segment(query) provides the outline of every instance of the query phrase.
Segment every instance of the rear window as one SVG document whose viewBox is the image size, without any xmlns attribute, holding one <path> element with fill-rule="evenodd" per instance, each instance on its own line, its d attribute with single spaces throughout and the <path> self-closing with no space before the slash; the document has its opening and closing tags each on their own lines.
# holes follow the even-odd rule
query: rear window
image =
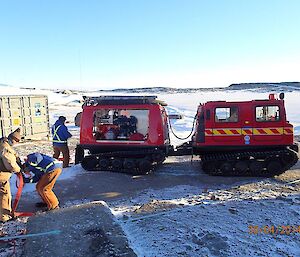
<svg viewBox="0 0 300 257">
<path fill-rule="evenodd" d="M 238 122 L 238 108 L 236 107 L 223 107 L 221 108 L 216 108 L 215 111 L 215 122 Z"/>
<path fill-rule="evenodd" d="M 101 140 L 136 141 L 145 141 L 148 134 L 149 120 L 149 110 L 127 109 L 101 109 L 94 112 L 94 120 L 93 135 L 96 140 Z"/>
<path fill-rule="evenodd" d="M 256 109 L 256 121 L 260 122 L 273 121 L 279 121 L 280 119 L 279 110 L 280 112 L 279 106 L 257 106 Z"/>
</svg>

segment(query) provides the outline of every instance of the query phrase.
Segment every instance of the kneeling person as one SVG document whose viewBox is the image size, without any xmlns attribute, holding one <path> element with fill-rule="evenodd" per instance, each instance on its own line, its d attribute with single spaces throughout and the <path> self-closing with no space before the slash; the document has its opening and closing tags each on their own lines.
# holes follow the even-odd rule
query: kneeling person
<svg viewBox="0 0 300 257">
<path fill-rule="evenodd" d="M 33 183 L 37 182 L 36 189 L 45 204 L 48 208 L 48 210 L 59 209 L 59 202 L 56 196 L 52 190 L 56 181 L 58 177 L 62 171 L 62 164 L 53 158 L 49 156 L 39 153 L 32 153 L 27 156 L 27 160 L 25 164 L 25 169 L 26 173 L 32 172 L 33 174 L 32 180 L 27 182 L 33 182 Z"/>
</svg>

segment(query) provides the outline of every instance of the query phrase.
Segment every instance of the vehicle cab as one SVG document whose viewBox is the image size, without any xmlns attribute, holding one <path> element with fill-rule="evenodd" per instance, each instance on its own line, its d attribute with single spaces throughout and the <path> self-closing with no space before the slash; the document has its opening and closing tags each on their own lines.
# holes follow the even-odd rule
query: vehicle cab
<svg viewBox="0 0 300 257">
<path fill-rule="evenodd" d="M 195 133 L 193 139 L 193 147 L 200 148 L 222 149 L 239 146 L 243 147 L 264 146 L 272 146 L 293 145 L 293 127 L 286 119 L 286 113 L 284 104 L 283 95 L 278 99 L 275 94 L 270 94 L 268 99 L 262 100 L 242 101 L 238 102 L 214 101 L 199 105 L 197 115 L 197 120 Z"/>
</svg>

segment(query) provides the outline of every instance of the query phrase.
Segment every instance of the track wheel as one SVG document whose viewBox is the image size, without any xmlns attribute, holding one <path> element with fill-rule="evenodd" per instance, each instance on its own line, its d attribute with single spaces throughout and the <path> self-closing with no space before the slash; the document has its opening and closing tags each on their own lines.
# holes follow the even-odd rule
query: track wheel
<svg viewBox="0 0 300 257">
<path fill-rule="evenodd" d="M 213 174 L 215 172 L 216 166 L 216 162 L 212 161 L 207 161 L 202 163 L 202 168 L 206 173 Z"/>
<path fill-rule="evenodd" d="M 256 176 L 260 175 L 262 170 L 263 170 L 264 167 L 262 166 L 264 166 L 263 163 L 256 160 L 252 160 L 250 163 L 249 168 L 252 175 Z"/>
<path fill-rule="evenodd" d="M 152 166 L 152 165 L 151 161 L 145 158 L 141 160 L 140 160 L 138 164 L 139 169 L 140 173 L 141 174 L 145 174 L 149 171 L 151 170 Z"/>
<path fill-rule="evenodd" d="M 96 157 L 94 156 L 87 156 L 82 160 L 81 164 L 84 169 L 87 170 L 92 171 L 90 170 L 95 170 L 96 166 L 97 168 L 98 162 L 98 161 Z"/>
<path fill-rule="evenodd" d="M 233 165 L 231 163 L 227 162 L 223 163 L 220 165 L 220 170 L 222 174 L 223 175 L 227 175 L 232 173 L 233 169 Z"/>
<path fill-rule="evenodd" d="M 235 164 L 235 171 L 236 175 L 242 175 L 246 174 L 246 173 L 248 169 L 248 165 L 247 161 L 237 161 Z"/>
<path fill-rule="evenodd" d="M 285 153 L 281 158 L 282 162 L 286 165 L 288 165 L 294 162 L 295 160 L 295 156 L 291 153 Z"/>
<path fill-rule="evenodd" d="M 105 158 L 101 158 L 99 161 L 99 166 L 100 170 L 108 170 L 109 166 L 109 160 Z"/>
<path fill-rule="evenodd" d="M 112 167 L 114 171 L 120 171 L 121 168 L 122 170 L 123 163 L 121 159 L 115 158 L 117 159 L 112 160 Z"/>
<path fill-rule="evenodd" d="M 123 165 L 124 169 L 128 170 L 132 170 L 135 169 L 135 164 L 134 160 L 130 159 L 125 159 Z"/>
<path fill-rule="evenodd" d="M 154 153 L 152 156 L 152 158 L 155 162 L 160 163 L 164 162 L 165 158 L 165 155 L 162 153 L 157 152 L 159 153 Z"/>
<path fill-rule="evenodd" d="M 283 166 L 282 168 L 282 164 L 279 160 L 271 159 L 273 160 L 269 160 L 267 164 L 267 169 L 268 175 L 277 175 L 281 173 Z"/>
</svg>

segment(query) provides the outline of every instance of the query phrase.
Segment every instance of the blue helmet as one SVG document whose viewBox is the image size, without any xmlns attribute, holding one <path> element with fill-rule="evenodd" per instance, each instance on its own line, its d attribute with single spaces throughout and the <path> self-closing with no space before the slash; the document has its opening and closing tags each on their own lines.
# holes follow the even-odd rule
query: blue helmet
<svg viewBox="0 0 300 257">
<path fill-rule="evenodd" d="M 28 155 L 27 160 L 30 165 L 34 166 L 38 166 L 39 163 L 43 160 L 43 156 L 39 153 L 35 153 Z"/>
</svg>

